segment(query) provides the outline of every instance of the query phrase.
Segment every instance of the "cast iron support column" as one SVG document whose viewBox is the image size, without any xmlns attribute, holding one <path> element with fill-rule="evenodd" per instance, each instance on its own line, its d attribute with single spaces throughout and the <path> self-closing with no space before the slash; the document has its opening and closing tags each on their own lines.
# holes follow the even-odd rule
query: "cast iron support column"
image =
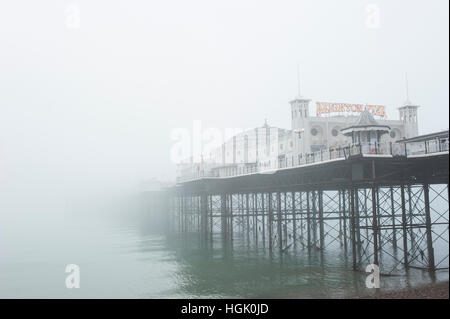
<svg viewBox="0 0 450 319">
<path fill-rule="evenodd" d="M 396 249 L 397 247 L 396 228 L 395 212 L 394 197 L 393 186 L 390 186 L 390 190 L 391 208 L 392 219 L 393 235 L 393 248 Z"/>
<path fill-rule="evenodd" d="M 373 185 L 372 190 L 372 231 L 373 239 L 374 259 L 374 264 L 379 265 L 378 256 L 378 224 L 377 209 L 378 205 L 377 198 L 377 187 Z"/>
<path fill-rule="evenodd" d="M 268 218 L 269 226 L 268 224 L 269 240 L 269 251 L 272 252 L 273 248 L 273 211 L 272 194 L 270 191 L 268 194 L 268 211 L 269 215 Z"/>
<path fill-rule="evenodd" d="M 310 208 L 310 192 L 308 191 L 306 192 L 307 200 L 307 208 L 306 212 L 307 216 L 307 241 L 308 249 L 311 249 L 311 227 Z"/>
<path fill-rule="evenodd" d="M 264 192 L 262 192 L 261 195 L 261 205 L 262 223 L 262 236 L 263 246 L 265 249 L 265 240 L 266 242 L 265 235 L 265 229 L 266 225 L 265 221 L 266 217 L 265 210 L 265 199 Z"/>
<path fill-rule="evenodd" d="M 312 208 L 313 218 L 312 222 L 313 226 L 313 234 L 314 248 L 317 248 L 317 205 L 316 200 L 317 202 L 317 196 L 316 191 L 313 191 L 312 194 L 312 199 L 313 203 Z"/>
<path fill-rule="evenodd" d="M 277 225 L 278 237 L 279 247 L 280 251 L 281 251 L 283 247 L 282 236 L 282 225 L 281 206 L 281 196 L 279 190 L 276 194 L 277 200 Z"/>
<path fill-rule="evenodd" d="M 354 189 L 354 221 L 355 241 L 358 252 L 358 257 L 359 263 L 361 260 L 361 236 L 360 231 L 361 233 L 360 224 L 360 214 L 359 195 L 359 191 L 356 187 L 356 189 Z"/>
<path fill-rule="evenodd" d="M 355 221 L 355 190 L 353 187 L 350 191 L 351 201 L 351 220 L 350 218 L 351 224 L 351 237 L 352 249 L 353 269 L 355 270 L 357 269 L 356 250 Z"/>
<path fill-rule="evenodd" d="M 427 183 L 423 185 L 424 189 L 425 211 L 426 225 L 427 247 L 428 258 L 428 262 L 429 270 L 433 272 L 435 271 L 435 265 L 434 250 L 433 245 L 432 230 L 431 213 L 430 209 L 429 190 L 429 184 Z"/>
<path fill-rule="evenodd" d="M 293 227 L 293 231 L 294 249 L 298 248 L 297 247 L 297 228 L 296 217 L 296 213 L 295 192 L 292 192 L 291 195 L 292 205 L 292 209 Z"/>
<path fill-rule="evenodd" d="M 233 194 L 229 194 L 229 212 L 228 210 L 229 216 L 229 226 L 230 240 L 232 245 L 233 237 L 233 231 L 234 233 L 233 226 L 233 217 L 234 212 L 233 205 Z"/>
<path fill-rule="evenodd" d="M 201 230 L 204 239 L 207 239 L 208 235 L 208 205 L 207 194 L 202 194 L 201 197 Z"/>
<path fill-rule="evenodd" d="M 405 193 L 404 186 L 402 183 L 401 188 L 401 193 L 402 219 L 403 239 L 404 260 L 404 264 L 407 269 L 409 265 L 408 260 L 408 238 L 407 227 L 406 212 L 406 208 Z"/>
<path fill-rule="evenodd" d="M 210 223 L 210 235 L 211 245 L 213 242 L 213 230 L 214 226 L 213 222 L 213 195 L 210 195 L 209 197 L 209 201 Z"/>
<path fill-rule="evenodd" d="M 414 218 L 413 214 L 414 214 L 413 204 L 411 188 L 411 185 L 408 185 L 408 207 L 409 209 L 408 214 L 410 230 L 410 236 L 411 250 L 414 251 L 415 245 L 415 238 L 413 228 L 414 230 L 413 222 L 414 224 Z"/>
<path fill-rule="evenodd" d="M 342 201 L 343 205 L 343 227 L 344 245 L 344 250 L 346 254 L 347 252 L 347 222 L 346 203 L 346 196 L 347 190 L 343 190 L 342 193 L 343 197 Z M 347 200 L 348 198 L 348 193 L 347 195 Z"/>
<path fill-rule="evenodd" d="M 221 204 L 221 218 L 222 228 L 221 226 L 223 238 L 226 240 L 228 236 L 227 231 L 228 228 L 227 223 L 227 200 L 226 202 L 227 197 L 225 194 L 221 194 L 220 196 Z"/>
<path fill-rule="evenodd" d="M 248 245 L 250 242 L 250 221 L 249 217 L 250 213 L 249 202 L 249 194 L 247 193 L 245 194 L 246 208 L 246 229 L 247 239 Z"/>
<path fill-rule="evenodd" d="M 323 208 L 323 190 L 319 190 L 318 192 L 319 216 L 319 227 L 320 249 L 323 250 L 325 246 L 324 243 L 324 227 Z"/>
</svg>

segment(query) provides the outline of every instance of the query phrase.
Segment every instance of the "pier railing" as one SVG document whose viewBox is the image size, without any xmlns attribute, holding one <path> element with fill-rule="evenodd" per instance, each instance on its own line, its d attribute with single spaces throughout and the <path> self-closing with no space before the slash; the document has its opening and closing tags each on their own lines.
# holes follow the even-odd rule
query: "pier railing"
<svg viewBox="0 0 450 319">
<path fill-rule="evenodd" d="M 386 143 L 364 143 L 354 144 L 344 147 L 325 149 L 313 153 L 301 154 L 297 156 L 285 156 L 278 159 L 278 164 L 277 168 L 273 168 L 260 167 L 255 164 L 240 164 L 232 165 L 224 169 L 210 169 L 206 170 L 202 169 L 192 173 L 177 177 L 177 183 L 184 182 L 205 178 L 231 177 L 259 173 L 263 173 L 285 168 L 291 168 L 321 163 L 338 160 L 344 160 L 353 157 L 363 156 L 400 157 L 412 157 L 428 155 L 443 152 L 449 152 L 449 140 L 448 139 L 430 140 L 421 142 L 405 143 L 400 141 L 394 143 L 390 142 Z"/>
</svg>

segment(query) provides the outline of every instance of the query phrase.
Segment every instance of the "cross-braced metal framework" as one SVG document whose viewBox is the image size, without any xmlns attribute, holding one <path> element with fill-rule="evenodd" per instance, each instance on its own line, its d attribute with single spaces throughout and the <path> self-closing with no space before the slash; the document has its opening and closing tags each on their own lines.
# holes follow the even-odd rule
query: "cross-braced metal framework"
<svg viewBox="0 0 450 319">
<path fill-rule="evenodd" d="M 268 176 L 256 182 L 248 179 L 242 179 L 226 187 L 222 185 L 214 187 L 214 181 L 205 181 L 201 188 L 186 187 L 171 196 L 172 223 L 175 230 L 182 232 L 198 232 L 211 242 L 214 234 L 219 234 L 232 248 L 234 239 L 237 235 L 250 247 L 267 250 L 272 254 L 281 254 L 303 250 L 320 253 L 326 251 L 341 250 L 348 255 L 355 270 L 364 270 L 368 264 L 378 264 L 382 274 L 401 274 L 412 268 L 433 271 L 449 268 L 449 201 L 448 170 L 443 169 L 443 164 L 448 164 L 448 155 L 439 168 L 426 170 L 417 175 L 415 166 L 393 160 L 377 167 L 377 162 L 351 163 L 348 170 L 335 171 L 332 179 L 316 171 L 293 175 L 283 175 L 277 178 Z M 413 164 L 422 167 L 423 163 Z"/>
</svg>

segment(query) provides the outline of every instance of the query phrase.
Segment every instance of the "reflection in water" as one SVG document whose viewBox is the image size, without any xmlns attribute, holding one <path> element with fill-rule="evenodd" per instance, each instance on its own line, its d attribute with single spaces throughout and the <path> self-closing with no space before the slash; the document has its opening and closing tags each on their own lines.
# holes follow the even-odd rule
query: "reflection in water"
<svg viewBox="0 0 450 319">
<path fill-rule="evenodd" d="M 177 261 L 180 267 L 176 274 L 180 290 L 188 296 L 201 297 L 283 298 L 341 298 L 359 295 L 370 295 L 376 292 L 365 287 L 366 273 L 351 271 L 351 256 L 336 252 L 318 252 L 305 249 L 292 252 L 286 252 L 279 256 L 270 253 L 262 247 L 250 247 L 243 237 L 234 237 L 233 247 L 227 242 L 222 241 L 220 236 L 215 237 L 212 243 L 205 244 L 198 235 L 193 234 L 187 235 L 172 235 L 166 239 L 168 248 L 175 251 Z M 409 278 L 405 276 L 382 277 L 381 284 L 383 289 L 393 289 L 430 282 L 431 278 L 426 272 L 417 271 L 409 273 Z M 441 280 L 449 277 L 447 273 L 439 273 L 437 278 Z"/>
<path fill-rule="evenodd" d="M 149 233 L 136 224 L 91 217 L 83 220 L 73 219 L 61 221 L 57 228 L 56 222 L 48 223 L 51 227 L 35 225 L 32 238 L 23 235 L 29 230 L 9 224 L 10 231 L 1 232 L 0 297 L 5 298 L 191 298 L 199 297 L 208 298 L 218 297 L 295 298 L 341 297 L 374 294 L 373 290 L 365 288 L 365 274 L 352 271 L 349 256 L 335 252 L 318 252 L 301 249 L 284 253 L 280 256 L 268 253 L 267 248 L 248 245 L 244 238 L 234 237 L 232 248 L 219 237 L 215 237 L 212 244 L 203 242 L 198 235 Z M 382 287 L 395 288 L 430 282 L 427 272 L 415 271 L 406 276 L 382 277 Z M 81 272 L 81 289 L 65 289 L 65 266 L 70 263 L 79 264 Z M 438 272 L 437 280 L 448 279 L 448 272 Z"/>
</svg>

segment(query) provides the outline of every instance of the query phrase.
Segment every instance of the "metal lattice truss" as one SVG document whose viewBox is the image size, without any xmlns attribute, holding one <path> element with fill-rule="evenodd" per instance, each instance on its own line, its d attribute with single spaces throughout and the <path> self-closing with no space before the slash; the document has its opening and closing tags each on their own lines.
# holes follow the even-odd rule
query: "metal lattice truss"
<svg viewBox="0 0 450 319">
<path fill-rule="evenodd" d="M 301 249 L 319 252 L 342 249 L 346 255 L 350 251 L 354 269 L 363 269 L 369 264 L 379 264 L 382 273 L 391 274 L 404 271 L 409 268 L 435 270 L 449 267 L 448 247 L 449 243 L 449 191 L 448 184 L 413 184 L 409 185 L 377 185 L 329 190 L 321 189 L 261 192 L 246 192 L 217 194 L 183 195 L 173 197 L 170 204 L 172 224 L 177 232 L 198 232 L 204 234 L 205 238 L 212 238 L 213 234 L 220 234 L 233 245 L 233 238 L 239 236 L 250 246 L 269 248 L 270 252 L 284 253 Z"/>
</svg>

